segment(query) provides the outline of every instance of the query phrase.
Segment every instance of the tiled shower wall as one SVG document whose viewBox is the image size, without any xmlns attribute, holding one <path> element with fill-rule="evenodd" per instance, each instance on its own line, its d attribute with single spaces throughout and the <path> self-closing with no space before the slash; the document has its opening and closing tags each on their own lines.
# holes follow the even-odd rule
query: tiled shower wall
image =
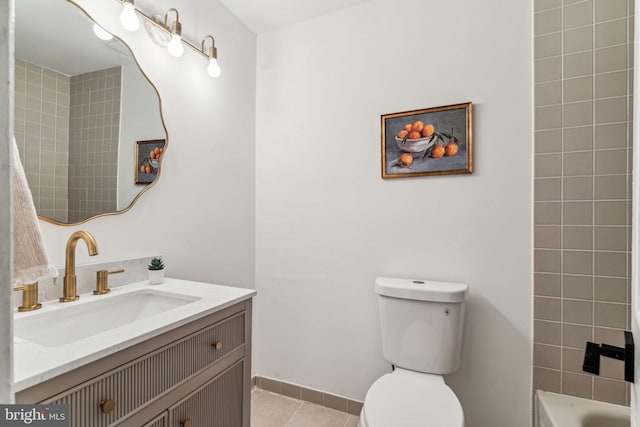
<svg viewBox="0 0 640 427">
<path fill-rule="evenodd" d="M 16 59 L 15 64 L 15 114 L 14 131 L 21 158 L 37 210 L 38 214 L 66 222 L 68 217 L 67 205 L 68 185 L 69 121 L 70 83 L 68 76 Z"/>
<path fill-rule="evenodd" d="M 117 167 L 119 132 L 121 88 L 121 68 L 118 67 L 71 77 L 69 184 L 69 222 L 76 222 L 101 213 L 117 211 Z"/>
<path fill-rule="evenodd" d="M 633 0 L 535 0 L 535 160 L 534 363 L 534 388 L 622 404 L 629 403 L 629 388 L 623 380 L 623 363 L 602 357 L 600 377 L 585 373 L 581 370 L 586 340 L 623 346 L 623 330 L 630 328 L 630 316 L 631 143 L 633 40 Z"/>
</svg>

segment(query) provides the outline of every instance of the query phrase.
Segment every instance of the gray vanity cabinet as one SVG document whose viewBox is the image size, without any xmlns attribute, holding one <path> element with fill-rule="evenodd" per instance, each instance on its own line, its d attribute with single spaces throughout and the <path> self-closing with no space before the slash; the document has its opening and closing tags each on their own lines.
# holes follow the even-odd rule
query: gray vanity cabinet
<svg viewBox="0 0 640 427">
<path fill-rule="evenodd" d="M 143 342 L 23 391 L 16 394 L 16 403 L 45 403 L 70 405 L 71 427 L 105 427 L 110 426 L 143 427 L 250 427 L 251 300 L 249 299 Z"/>
<path fill-rule="evenodd" d="M 243 362 L 240 361 L 174 406 L 169 409 L 169 427 L 180 427 L 185 424 L 186 419 L 190 421 L 192 426 L 215 427 L 242 427 L 242 377 L 244 369 Z"/>
</svg>

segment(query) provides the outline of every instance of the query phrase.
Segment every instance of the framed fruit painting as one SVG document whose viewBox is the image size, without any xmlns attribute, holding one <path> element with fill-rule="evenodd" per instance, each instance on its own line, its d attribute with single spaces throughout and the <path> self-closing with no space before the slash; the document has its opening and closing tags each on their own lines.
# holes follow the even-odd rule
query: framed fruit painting
<svg viewBox="0 0 640 427">
<path fill-rule="evenodd" d="M 472 103 L 459 104 L 381 115 L 382 178 L 398 178 L 405 177 L 472 173 Z"/>
<path fill-rule="evenodd" d="M 135 154 L 135 163 L 136 167 L 135 174 L 135 184 L 144 184 L 144 185 L 152 183 L 158 175 L 161 161 L 165 146 L 166 140 L 162 139 L 156 140 L 136 141 Z"/>
</svg>

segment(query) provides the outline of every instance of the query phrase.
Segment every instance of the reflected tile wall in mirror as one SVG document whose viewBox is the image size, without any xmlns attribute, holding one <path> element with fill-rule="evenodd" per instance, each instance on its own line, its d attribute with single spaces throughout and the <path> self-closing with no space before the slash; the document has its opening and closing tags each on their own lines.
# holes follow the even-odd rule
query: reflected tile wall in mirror
<svg viewBox="0 0 640 427">
<path fill-rule="evenodd" d="M 15 134 L 21 158 L 39 215 L 53 218 L 61 222 L 77 222 L 98 214 L 117 210 L 117 167 L 121 94 L 121 66 L 71 77 L 16 58 L 15 111 Z"/>
<path fill-rule="evenodd" d="M 65 202 L 68 194 L 69 118 L 70 78 L 64 75 L 16 58 L 15 65 L 15 120 L 14 131 L 20 154 L 37 210 L 42 215 L 51 217 L 66 222 L 68 217 L 68 208 Z"/>
<path fill-rule="evenodd" d="M 98 214 L 117 211 L 117 187 L 119 130 L 121 93 L 121 66 L 108 69 L 71 76 L 71 94 L 69 140 L 70 149 L 69 166 L 69 222 L 77 222 Z"/>
</svg>

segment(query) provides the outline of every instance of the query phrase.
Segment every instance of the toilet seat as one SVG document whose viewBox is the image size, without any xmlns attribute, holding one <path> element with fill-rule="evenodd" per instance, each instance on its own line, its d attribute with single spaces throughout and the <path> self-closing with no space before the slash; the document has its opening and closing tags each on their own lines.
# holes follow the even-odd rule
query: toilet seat
<svg viewBox="0 0 640 427">
<path fill-rule="evenodd" d="M 389 427 L 393 426 L 412 427 L 464 427 L 464 414 L 460 403 L 454 393 L 444 382 L 442 376 L 422 373 L 396 368 L 393 373 L 383 375 L 370 387 L 366 395 L 360 421 L 362 426 L 371 427 Z"/>
</svg>

